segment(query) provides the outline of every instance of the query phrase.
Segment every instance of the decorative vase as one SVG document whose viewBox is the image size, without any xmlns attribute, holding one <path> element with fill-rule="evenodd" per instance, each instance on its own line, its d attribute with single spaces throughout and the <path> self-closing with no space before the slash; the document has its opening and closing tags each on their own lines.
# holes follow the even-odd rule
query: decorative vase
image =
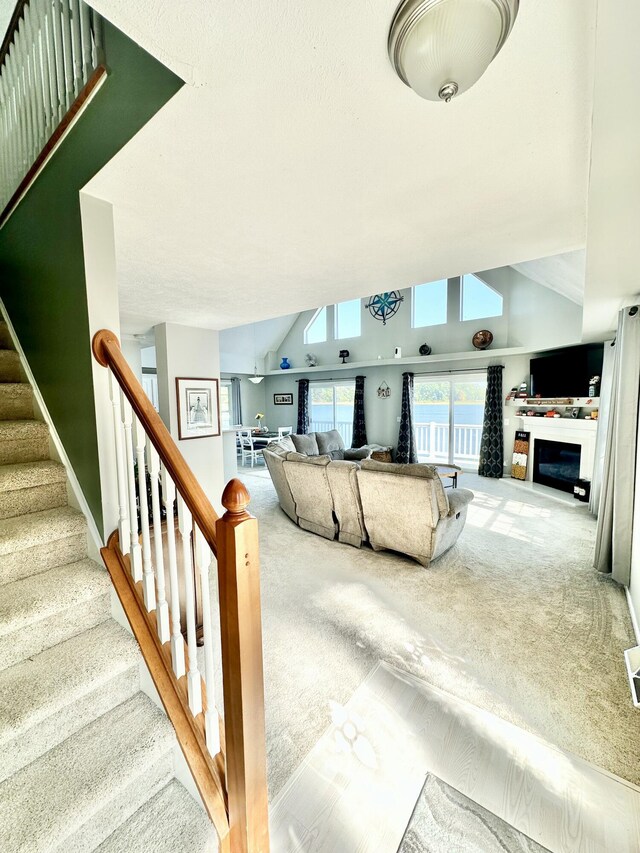
<svg viewBox="0 0 640 853">
<path fill-rule="evenodd" d="M 289 362 L 287 357 L 283 357 L 279 367 L 283 370 L 289 369 L 291 366 Z"/>
</svg>

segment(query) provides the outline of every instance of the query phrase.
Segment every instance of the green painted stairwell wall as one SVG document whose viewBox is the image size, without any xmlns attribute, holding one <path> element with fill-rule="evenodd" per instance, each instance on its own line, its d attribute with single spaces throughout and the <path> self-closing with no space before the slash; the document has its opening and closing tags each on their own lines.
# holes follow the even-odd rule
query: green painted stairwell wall
<svg viewBox="0 0 640 853">
<path fill-rule="evenodd" d="M 103 527 L 88 318 L 79 191 L 112 158 L 183 85 L 183 81 L 109 23 L 105 21 L 105 54 L 109 76 L 0 232 L 0 293 L 40 390 L 99 529 Z"/>
</svg>

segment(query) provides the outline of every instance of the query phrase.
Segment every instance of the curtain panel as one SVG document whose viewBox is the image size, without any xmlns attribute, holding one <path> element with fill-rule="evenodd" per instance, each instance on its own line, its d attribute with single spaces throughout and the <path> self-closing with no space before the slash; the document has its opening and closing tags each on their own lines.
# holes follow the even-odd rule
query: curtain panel
<svg viewBox="0 0 640 853">
<path fill-rule="evenodd" d="M 594 567 L 601 572 L 610 573 L 617 582 L 628 586 L 630 580 L 635 491 L 638 422 L 638 409 L 640 394 L 640 313 L 637 305 L 622 309 L 619 314 L 608 417 L 602 482 L 596 531 Z"/>
<path fill-rule="evenodd" d="M 504 453 L 503 432 L 502 366 L 495 365 L 487 367 L 487 385 L 479 460 L 478 475 L 490 478 L 502 478 Z"/>
<path fill-rule="evenodd" d="M 309 379 L 302 379 L 298 381 L 298 405 L 297 434 L 308 434 L 310 424 L 309 403 Z"/>
<path fill-rule="evenodd" d="M 367 444 L 364 403 L 364 394 L 365 376 L 355 376 L 355 383 L 354 409 L 353 420 L 352 448 L 359 448 Z"/>
<path fill-rule="evenodd" d="M 241 397 L 240 390 L 240 379 L 237 377 L 232 377 L 230 381 L 231 383 L 231 410 L 230 414 L 232 424 L 240 425 L 243 423 Z"/>
<path fill-rule="evenodd" d="M 400 463 L 414 463 L 418 461 L 414 429 L 413 403 L 414 395 L 414 373 L 403 373 L 403 379 L 401 409 L 401 418 L 396 455 L 396 461 Z"/>
</svg>

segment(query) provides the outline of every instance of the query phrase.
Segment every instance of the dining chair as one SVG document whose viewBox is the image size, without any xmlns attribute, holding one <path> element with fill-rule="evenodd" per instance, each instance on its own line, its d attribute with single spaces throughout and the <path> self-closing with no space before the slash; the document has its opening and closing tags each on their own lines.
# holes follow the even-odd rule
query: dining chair
<svg viewBox="0 0 640 853">
<path fill-rule="evenodd" d="M 262 455 L 261 449 L 254 446 L 253 436 L 250 428 L 246 430 L 242 430 L 238 432 L 241 444 L 241 464 L 244 465 L 246 459 L 250 459 L 252 468 L 254 467 L 254 463 L 261 458 L 265 459 Z"/>
<path fill-rule="evenodd" d="M 291 426 L 286 426 L 288 427 L 278 427 L 278 437 L 279 439 L 286 435 L 291 435 L 293 430 Z"/>
</svg>

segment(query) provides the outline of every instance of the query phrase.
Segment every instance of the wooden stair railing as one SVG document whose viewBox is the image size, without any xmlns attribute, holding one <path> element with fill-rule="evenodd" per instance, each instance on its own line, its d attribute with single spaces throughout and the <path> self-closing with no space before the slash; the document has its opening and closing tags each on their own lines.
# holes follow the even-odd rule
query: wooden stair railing
<svg viewBox="0 0 640 853">
<path fill-rule="evenodd" d="M 165 708 L 206 809 L 218 833 L 222 853 L 269 853 L 261 618 L 257 520 L 248 513 L 249 493 L 238 479 L 228 482 L 221 499 L 226 512 L 220 519 L 123 356 L 117 336 L 106 329 L 95 334 L 92 346 L 96 361 L 109 370 L 114 433 L 119 523 L 101 554 Z M 202 603 L 201 646 L 196 634 L 196 598 Z M 178 524 L 162 524 L 161 500 L 169 520 L 177 507 Z M 222 671 L 222 685 L 216 683 L 216 654 Z M 181 611 L 186 614 L 186 644 L 182 636 Z M 150 507 L 146 499 L 147 470 L 151 481 Z M 220 632 L 214 631 L 216 603 L 219 609 Z M 168 562 L 168 585 L 165 581 L 165 554 Z"/>
</svg>

